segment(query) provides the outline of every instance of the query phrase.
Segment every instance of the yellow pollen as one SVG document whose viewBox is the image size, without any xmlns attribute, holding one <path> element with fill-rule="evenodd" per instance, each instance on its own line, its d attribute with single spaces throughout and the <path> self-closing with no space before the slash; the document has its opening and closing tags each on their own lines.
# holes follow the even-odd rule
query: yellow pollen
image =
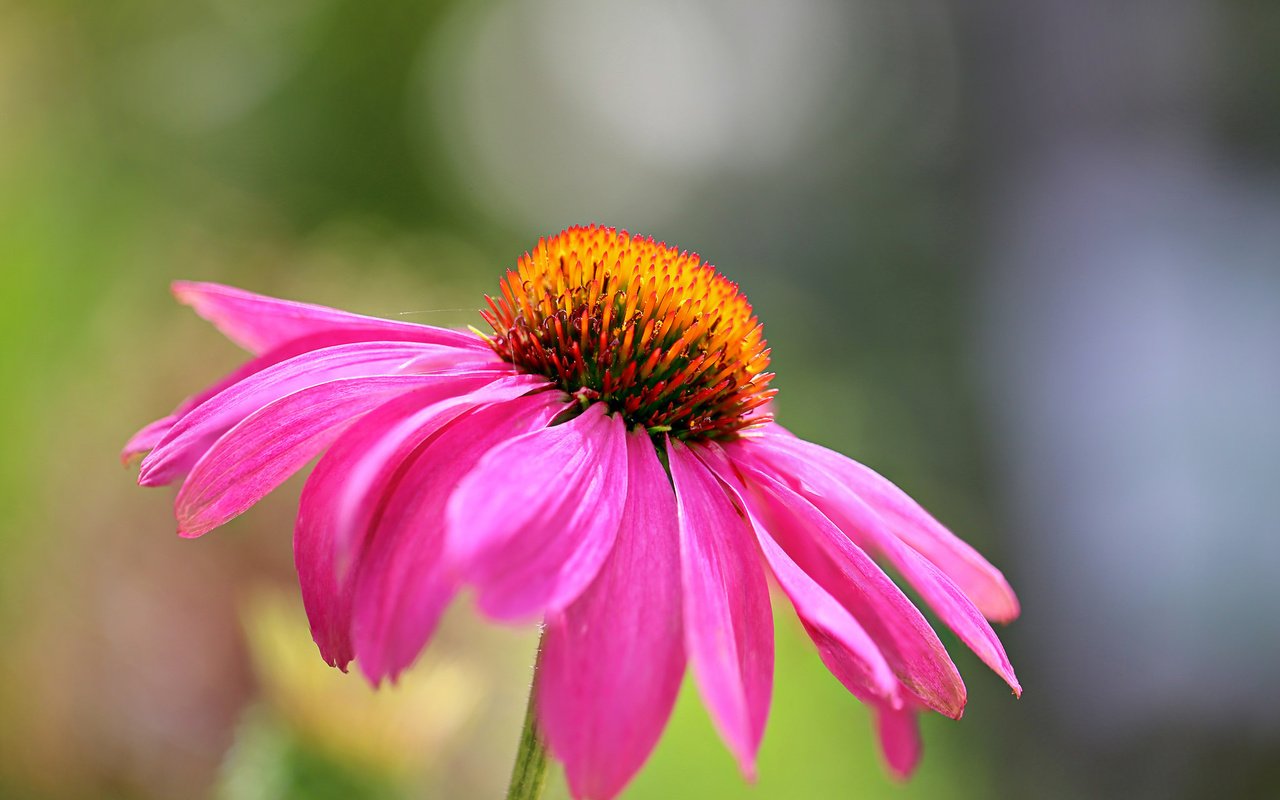
<svg viewBox="0 0 1280 800">
<path fill-rule="evenodd" d="M 769 389 L 769 351 L 760 325 L 743 293 L 696 255 L 623 231 L 593 225 L 574 227 L 540 241 L 532 253 L 525 253 L 501 281 L 499 297 L 486 297 L 489 308 L 481 312 L 495 332 L 488 342 L 501 357 L 528 372 L 544 375 L 584 402 L 601 401 L 631 424 L 684 439 L 725 439 L 770 420 L 766 404 L 776 391 Z"/>
</svg>

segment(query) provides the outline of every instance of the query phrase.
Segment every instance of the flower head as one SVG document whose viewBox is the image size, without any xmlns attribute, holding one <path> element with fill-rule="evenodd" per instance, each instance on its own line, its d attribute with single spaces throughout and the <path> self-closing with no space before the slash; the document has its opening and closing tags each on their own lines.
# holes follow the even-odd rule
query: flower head
<svg viewBox="0 0 1280 800">
<path fill-rule="evenodd" d="M 546 376 L 566 391 L 580 392 L 586 401 L 600 400 L 629 424 L 682 439 L 724 439 L 771 419 L 767 414 L 752 414 L 770 399 L 769 353 L 761 327 L 744 295 L 710 265 L 701 263 L 697 255 L 679 251 L 648 239 L 593 226 L 572 228 L 538 244 L 501 282 L 501 295 L 482 313 L 496 334 L 488 340 L 499 355 L 525 371 Z"/>
<path fill-rule="evenodd" d="M 773 634 L 766 573 L 773 574 L 835 678 L 874 710 L 887 764 L 898 776 L 910 773 L 921 753 L 915 716 L 929 710 L 959 718 L 965 703 L 965 685 L 931 626 L 877 563 L 895 568 L 955 634 L 1019 693 L 1012 668 L 989 622 L 1015 619 L 1018 602 L 1000 573 L 889 481 L 857 462 L 791 435 L 771 418 L 767 344 L 746 297 L 699 257 L 609 228 L 588 225 L 544 240 L 508 274 L 483 313 L 492 336 L 382 320 L 206 284 L 176 283 L 176 295 L 255 355 L 244 366 L 135 435 L 124 456 L 143 453 L 139 483 L 157 485 L 182 480 L 175 509 L 182 536 L 199 536 L 238 515 L 316 456 L 323 454 L 303 489 L 294 542 L 302 593 L 317 645 L 326 662 L 344 669 L 353 659 L 374 683 L 399 675 L 423 650 L 444 608 L 464 585 L 473 588 L 482 613 L 502 622 L 546 621 L 536 698 L 539 729 L 565 767 L 575 797 L 606 798 L 616 795 L 648 757 L 669 717 L 687 663 L 719 734 L 750 777 L 764 729 L 772 688 Z"/>
</svg>

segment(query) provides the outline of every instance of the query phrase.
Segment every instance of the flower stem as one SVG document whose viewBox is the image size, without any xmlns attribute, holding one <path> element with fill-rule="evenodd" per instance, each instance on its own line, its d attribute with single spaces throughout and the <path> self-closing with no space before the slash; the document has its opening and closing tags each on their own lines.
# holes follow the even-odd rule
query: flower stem
<svg viewBox="0 0 1280 800">
<path fill-rule="evenodd" d="M 538 800 L 542 795 L 546 780 L 548 762 L 546 746 L 537 730 L 536 707 L 537 675 L 542 653 L 542 643 L 540 639 L 534 667 L 534 677 L 531 685 L 521 737 L 506 797 L 509 800 Z"/>
</svg>

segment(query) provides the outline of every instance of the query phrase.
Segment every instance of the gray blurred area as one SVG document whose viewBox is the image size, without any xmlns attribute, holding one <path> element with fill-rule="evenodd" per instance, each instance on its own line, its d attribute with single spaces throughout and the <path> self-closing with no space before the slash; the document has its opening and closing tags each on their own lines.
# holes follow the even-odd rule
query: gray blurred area
<svg viewBox="0 0 1280 800">
<path fill-rule="evenodd" d="M 1026 693 L 1019 701 L 949 634 L 942 635 L 970 686 L 963 722 L 928 721 L 925 764 L 909 786 L 893 784 L 878 766 L 866 713 L 823 670 L 780 599 L 777 687 L 756 787 L 743 783 L 687 686 L 662 745 L 625 797 L 1251 798 L 1280 792 L 1280 523 L 1280 4 L 1266 2 L 831 0 L 523 0 L 0 2 L 0 357 L 12 376 L 0 398 L 0 631 L 0 708 L 0 793 L 3 798 L 485 798 L 501 793 L 517 733 L 534 633 L 493 631 L 463 601 L 404 688 L 375 693 L 323 666 L 301 623 L 288 537 L 299 484 L 198 543 L 174 541 L 167 491 L 140 491 L 114 455 L 130 432 L 236 363 L 240 355 L 167 298 L 167 281 L 190 277 L 436 325 L 474 325 L 483 294 L 537 237 L 595 220 L 697 250 L 743 287 L 767 326 L 784 425 L 886 473 L 1004 570 L 1023 601 L 1023 617 L 1001 632 Z"/>
<path fill-rule="evenodd" d="M 988 84 L 992 149 L 983 155 L 990 179 L 977 349 L 987 381 L 984 407 L 1007 521 L 1030 617 L 1039 611 L 1045 624 L 1025 626 L 1028 665 L 1041 670 L 1055 692 L 1033 702 L 1052 739 L 1088 769 L 1061 769 L 1061 758 L 1039 746 L 1033 757 L 1069 779 L 1047 794 L 1121 796 L 1266 796 L 1277 786 L 1276 742 L 1280 737 L 1280 698 L 1270 689 L 1280 664 L 1280 530 L 1272 512 L 1280 464 L 1280 187 L 1275 168 L 1276 138 L 1257 130 L 1231 131 L 1232 114 L 1258 115 L 1276 96 L 1247 98 L 1252 108 L 1231 109 L 1239 83 L 1275 83 L 1275 71 L 1242 72 L 1238 25 L 1275 29 L 1280 16 L 1263 5 L 1226 7 L 1194 2 L 1131 3 L 1120 15 L 1106 3 L 1046 3 L 1010 22 L 1008 40 L 990 36 L 989 68 L 1018 78 Z"/>
</svg>

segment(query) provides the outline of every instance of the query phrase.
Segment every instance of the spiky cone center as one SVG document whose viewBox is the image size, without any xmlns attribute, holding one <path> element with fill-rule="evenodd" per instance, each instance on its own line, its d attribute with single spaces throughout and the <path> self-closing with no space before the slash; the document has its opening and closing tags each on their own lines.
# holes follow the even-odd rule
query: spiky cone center
<svg viewBox="0 0 1280 800">
<path fill-rule="evenodd" d="M 495 333 L 487 339 L 499 356 L 527 372 L 546 376 L 585 403 L 604 402 L 633 426 L 687 440 L 728 439 L 770 420 L 765 405 L 776 391 L 769 388 L 769 351 L 759 322 L 739 288 L 694 254 L 606 226 L 574 227 L 539 242 L 501 281 L 499 297 L 486 297 L 489 308 L 481 312 Z"/>
</svg>

